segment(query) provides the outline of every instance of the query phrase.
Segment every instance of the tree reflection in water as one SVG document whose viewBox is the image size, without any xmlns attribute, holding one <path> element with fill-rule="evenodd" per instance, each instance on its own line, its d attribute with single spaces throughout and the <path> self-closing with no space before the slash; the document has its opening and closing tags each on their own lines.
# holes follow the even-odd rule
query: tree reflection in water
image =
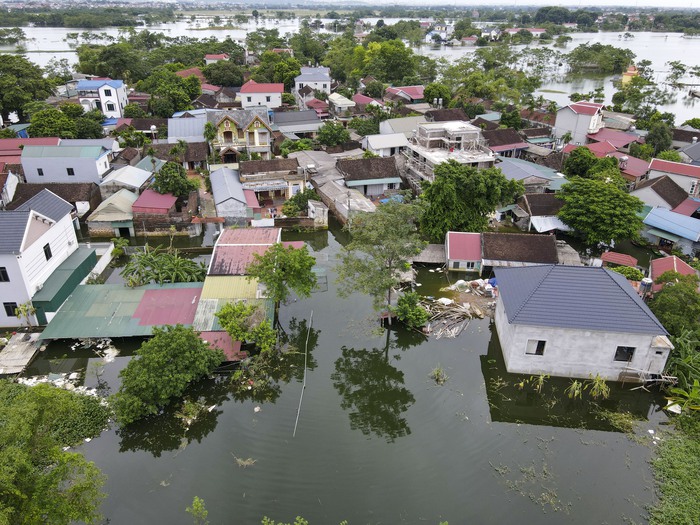
<svg viewBox="0 0 700 525">
<path fill-rule="evenodd" d="M 358 429 L 365 435 L 373 434 L 390 442 L 412 433 L 403 414 L 415 401 L 414 395 L 404 386 L 404 374 L 390 363 L 389 352 L 391 348 L 405 349 L 420 343 L 421 338 L 409 336 L 407 332 L 398 329 L 395 341 L 390 340 L 392 332 L 387 330 L 387 341 L 384 349 L 374 348 L 370 350 L 341 347 L 342 355 L 335 363 L 335 371 L 331 376 L 334 386 L 342 397 L 341 408 L 349 411 L 350 425 L 352 429 Z"/>
</svg>

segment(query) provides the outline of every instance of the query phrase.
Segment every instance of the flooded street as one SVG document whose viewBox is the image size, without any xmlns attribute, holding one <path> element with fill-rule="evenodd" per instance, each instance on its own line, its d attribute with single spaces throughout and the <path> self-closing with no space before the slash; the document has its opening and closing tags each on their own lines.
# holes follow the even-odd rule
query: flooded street
<svg viewBox="0 0 700 525">
<path fill-rule="evenodd" d="M 280 381 L 266 392 L 266 399 L 235 399 L 228 388 L 228 374 L 197 384 L 187 395 L 215 408 L 186 431 L 174 414 L 176 406 L 163 415 L 121 431 L 111 429 L 79 449 L 108 476 L 103 513 L 112 523 L 192 523 L 185 509 L 196 495 L 206 500 L 210 523 L 258 523 L 264 515 L 287 521 L 300 514 L 312 523 L 439 523 L 509 523 L 514 521 L 543 524 L 644 522 L 645 507 L 654 501 L 649 463 L 652 445 L 646 431 L 665 419 L 656 406 L 663 399 L 643 391 L 613 387 L 612 397 L 598 407 L 586 401 L 568 399 L 563 391 L 569 381 L 549 379 L 540 394 L 530 382 L 521 389 L 517 384 L 530 378 L 506 374 L 497 339 L 488 319 L 473 321 L 459 338 L 438 340 L 400 329 L 377 333 L 369 298 L 357 295 L 345 300 L 336 297 L 333 266 L 345 234 L 333 224 L 329 232 L 282 234 L 285 240 L 305 239 L 328 277 L 327 290 L 281 307 L 280 322 L 291 345 L 303 351 L 312 310 L 313 322 L 309 340 L 309 370 L 295 438 L 293 434 L 301 392 L 303 354 L 289 354 Z M 114 340 L 121 354 L 109 364 L 88 351 L 71 352 L 69 344 L 54 344 L 34 363 L 30 372 L 43 373 L 85 369 L 85 383 L 113 393 L 118 387 L 118 374 L 140 342 Z M 646 421 L 639 424 L 639 442 L 614 429 L 599 413 L 600 408 L 625 410 Z M 442 274 L 419 270 L 420 294 L 439 296 L 447 282 Z M 441 365 L 449 379 L 438 387 L 428 374 Z"/>
</svg>

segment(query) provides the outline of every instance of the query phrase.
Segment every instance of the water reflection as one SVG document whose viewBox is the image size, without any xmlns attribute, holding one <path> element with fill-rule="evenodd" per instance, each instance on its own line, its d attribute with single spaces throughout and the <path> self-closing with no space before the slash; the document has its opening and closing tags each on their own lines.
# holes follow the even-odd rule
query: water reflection
<svg viewBox="0 0 700 525">
<path fill-rule="evenodd" d="M 411 431 L 403 414 L 415 401 L 414 395 L 404 386 L 404 374 L 390 363 L 389 354 L 391 333 L 387 332 L 387 343 L 384 349 L 374 348 L 370 350 L 342 347 L 342 356 L 335 361 L 335 370 L 331 377 L 334 386 L 342 397 L 341 408 L 349 411 L 350 427 L 354 430 L 358 429 L 365 435 L 375 435 L 391 442 L 400 437 L 409 435 Z M 403 345 L 408 341 L 403 338 Z"/>
<path fill-rule="evenodd" d="M 492 334 L 487 354 L 480 356 L 482 373 L 485 381 L 487 397 L 492 421 L 611 431 L 622 431 L 621 427 L 613 425 L 603 414 L 610 412 L 625 412 L 630 414 L 635 421 L 647 420 L 650 414 L 660 410 L 660 402 L 664 398 L 657 392 L 648 392 L 641 389 L 632 390 L 636 385 L 624 385 L 614 382 L 609 382 L 611 393 L 608 399 L 592 400 L 586 392 L 581 399 L 570 399 L 565 392 L 570 383 L 570 379 L 550 377 L 546 379 L 542 391 L 537 391 L 535 377 L 507 373 L 505 366 L 499 341 L 493 322 L 491 328 Z"/>
<path fill-rule="evenodd" d="M 163 452 L 183 449 L 189 444 L 194 441 L 200 442 L 216 428 L 222 410 L 213 407 L 217 407 L 229 399 L 230 389 L 230 380 L 228 376 L 223 376 L 203 380 L 191 386 L 186 392 L 183 399 L 206 406 L 188 428 L 178 413 L 183 405 L 179 402 L 169 406 L 160 415 L 148 418 L 140 422 L 120 428 L 117 433 L 120 439 L 120 452 L 141 450 L 149 452 L 155 457 L 160 457 Z"/>
</svg>

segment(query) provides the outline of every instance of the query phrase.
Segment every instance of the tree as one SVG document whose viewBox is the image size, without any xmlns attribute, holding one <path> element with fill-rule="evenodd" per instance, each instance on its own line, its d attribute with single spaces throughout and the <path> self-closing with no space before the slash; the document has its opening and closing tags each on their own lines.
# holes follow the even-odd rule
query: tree
<svg viewBox="0 0 700 525">
<path fill-rule="evenodd" d="M 364 93 L 367 96 L 374 98 L 381 99 L 384 95 L 385 88 L 383 83 L 379 81 L 375 80 L 370 82 L 365 86 Z"/>
<path fill-rule="evenodd" d="M 278 303 L 285 301 L 289 297 L 290 291 L 296 292 L 300 297 L 305 298 L 309 297 L 317 282 L 316 276 L 312 271 L 315 261 L 314 257 L 309 254 L 306 246 L 298 249 L 291 246 L 287 247 L 280 243 L 275 243 L 262 255 L 255 253 L 253 262 L 247 267 L 248 279 L 256 278 L 266 286 L 267 297 Z"/>
<path fill-rule="evenodd" d="M 656 156 L 656 158 L 663 160 L 675 162 L 682 162 L 682 158 L 679 152 L 675 150 L 665 150 L 660 152 Z"/>
<path fill-rule="evenodd" d="M 287 158 L 290 153 L 298 151 L 305 151 L 313 149 L 313 143 L 311 139 L 305 139 L 307 138 L 295 140 L 291 139 L 286 139 L 281 143 L 280 147 L 280 151 L 283 157 Z"/>
<path fill-rule="evenodd" d="M 161 251 L 157 248 L 153 249 L 146 245 L 143 251 L 139 251 L 132 255 L 120 274 L 126 281 L 127 286 L 134 287 L 152 283 L 203 282 L 207 269 L 204 263 L 181 257 L 177 252 Z"/>
<path fill-rule="evenodd" d="M 339 295 L 344 298 L 357 291 L 371 295 L 375 309 L 390 308 L 392 303 L 392 290 L 400 284 L 400 273 L 407 268 L 409 259 L 420 253 L 425 245 L 418 233 L 418 223 L 420 219 L 420 206 L 412 202 L 403 203 L 391 199 L 388 203 L 380 205 L 374 213 L 362 212 L 352 216 L 346 228 L 352 236 L 351 242 L 343 248 L 337 268 L 338 273 Z"/>
<path fill-rule="evenodd" d="M 134 103 L 130 103 L 125 106 L 123 110 L 123 114 L 125 118 L 146 118 L 147 114 L 138 104 Z"/>
<path fill-rule="evenodd" d="M 0 130 L 0 138 L 4 139 L 5 138 L 17 138 L 17 134 L 13 129 L 9 128 L 3 128 L 1 129 Z"/>
<path fill-rule="evenodd" d="M 85 112 L 83 107 L 81 104 L 72 102 L 64 102 L 58 106 L 58 109 L 70 118 L 75 119 L 84 115 Z"/>
<path fill-rule="evenodd" d="M 104 495 L 101 490 L 105 478 L 97 467 L 78 453 L 65 451 L 61 448 L 78 444 L 85 438 L 98 436 L 109 423 L 109 411 L 101 405 L 99 399 L 74 393 L 45 384 L 29 387 L 3 380 L 0 384 L 0 440 L 0 489 L 2 496 L 0 503 L 0 522 L 10 524 L 50 523 L 60 525 L 68 525 L 75 522 L 96 523 L 100 521 L 99 508 Z"/>
<path fill-rule="evenodd" d="M 98 139 L 104 137 L 104 130 L 100 123 L 91 118 L 86 116 L 75 119 L 76 138 L 81 139 Z"/>
<path fill-rule="evenodd" d="M 242 68 L 233 62 L 222 60 L 205 66 L 202 70 L 202 72 L 209 83 L 220 86 L 239 86 L 243 84 L 243 73 Z"/>
<path fill-rule="evenodd" d="M 590 150 L 584 146 L 580 146 L 571 151 L 571 152 L 564 163 L 563 172 L 567 177 L 573 177 L 575 176 L 584 177 L 595 163 L 597 158 Z"/>
<path fill-rule="evenodd" d="M 700 130 L 700 118 L 696 117 L 688 120 L 683 123 L 683 126 L 688 125 L 697 130 Z"/>
<path fill-rule="evenodd" d="M 450 160 L 437 166 L 434 171 L 434 182 L 427 184 L 421 196 L 425 206 L 421 221 L 421 232 L 433 242 L 444 242 L 445 235 L 449 230 L 479 232 L 485 230 L 488 225 L 488 216 L 501 204 L 513 202 L 518 196 L 524 193 L 524 188 L 519 181 L 507 180 L 499 169 L 493 168 L 481 170 Z"/>
<path fill-rule="evenodd" d="M 689 330 L 696 334 L 700 333 L 700 295 L 697 290 L 698 286 L 698 278 L 694 275 L 682 275 L 676 272 L 669 271 L 662 274 L 656 280 L 656 284 L 663 284 L 662 289 L 655 293 L 653 299 L 649 302 L 649 307 L 669 333 L 675 336 L 679 336 Z"/>
<path fill-rule="evenodd" d="M 637 268 L 630 267 L 624 266 L 617 266 L 610 268 L 610 270 L 623 275 L 626 279 L 634 281 L 641 281 L 644 277 L 642 271 Z"/>
<path fill-rule="evenodd" d="M 36 100 L 44 100 L 51 95 L 51 82 L 44 78 L 40 67 L 32 63 L 23 56 L 7 54 L 0 54 L 0 114 L 7 123 L 10 113 L 16 112 L 21 122 L 24 118 L 23 108 L 26 103 Z"/>
<path fill-rule="evenodd" d="M 39 111 L 32 115 L 29 130 L 29 134 L 33 137 L 47 137 L 76 138 L 77 134 L 77 127 L 75 121 L 58 109 L 54 108 L 50 108 Z"/>
<path fill-rule="evenodd" d="M 435 82 L 425 85 L 424 94 L 424 100 L 430 104 L 433 104 L 435 100 L 442 100 L 442 104 L 446 107 L 449 103 L 451 99 L 451 91 L 449 87 L 441 83 Z"/>
<path fill-rule="evenodd" d="M 170 193 L 178 197 L 183 197 L 188 196 L 190 192 L 198 189 L 198 185 L 196 181 L 188 179 L 187 173 L 182 165 L 176 162 L 170 161 L 161 167 L 160 171 L 155 174 L 155 179 L 152 188 L 160 194 Z"/>
<path fill-rule="evenodd" d="M 562 189 L 558 196 L 565 202 L 558 215 L 561 220 L 578 232 L 589 245 L 636 238 L 642 226 L 642 219 L 637 215 L 642 209 L 643 205 L 642 201 L 620 189 L 617 185 L 600 180 L 575 177 L 568 183 L 563 185 Z"/>
<path fill-rule="evenodd" d="M 630 145 L 630 155 L 634 157 L 649 161 L 653 158 L 654 154 L 654 147 L 650 144 L 640 144 L 635 142 Z"/>
<path fill-rule="evenodd" d="M 672 135 L 670 127 L 668 124 L 662 121 L 659 121 L 652 124 L 649 129 L 645 141 L 654 148 L 654 154 L 657 155 L 661 152 L 670 149 L 672 144 Z"/>
<path fill-rule="evenodd" d="M 328 146 L 335 146 L 344 144 L 350 140 L 350 134 L 341 123 L 328 121 L 319 130 L 317 136 L 318 143 Z"/>
<path fill-rule="evenodd" d="M 398 299 L 395 311 L 397 318 L 405 324 L 409 329 L 419 329 L 424 326 L 430 317 L 428 311 L 419 304 L 420 296 L 414 292 L 406 292 Z"/>
<path fill-rule="evenodd" d="M 193 521 L 195 525 L 208 525 L 209 521 L 207 519 L 208 515 L 208 511 L 206 509 L 204 500 L 195 495 L 191 507 L 186 507 L 186 512 L 192 516 Z"/>
<path fill-rule="evenodd" d="M 254 341 L 263 356 L 263 361 L 267 364 L 271 363 L 266 359 L 272 356 L 272 350 L 276 348 L 277 338 L 277 333 L 271 325 L 269 320 L 265 316 L 264 308 L 240 301 L 227 303 L 215 314 L 221 325 L 234 341 Z"/>
<path fill-rule="evenodd" d="M 141 345 L 135 356 L 119 374 L 122 382 L 118 392 L 112 396 L 111 400 L 114 407 L 117 420 L 121 425 L 127 425 L 146 416 L 156 415 L 175 398 L 181 397 L 190 383 L 210 374 L 225 358 L 220 350 L 210 348 L 195 330 L 178 324 L 174 326 L 154 327 L 152 338 Z"/>
<path fill-rule="evenodd" d="M 416 61 L 412 50 L 406 47 L 404 43 L 400 40 L 389 40 L 382 42 L 370 42 L 367 47 L 363 63 L 364 73 L 373 76 L 379 80 L 385 82 L 392 84 L 400 85 L 404 78 L 415 74 Z"/>
<path fill-rule="evenodd" d="M 519 108 L 515 107 L 510 111 L 503 111 L 501 115 L 500 125 L 517 130 L 521 129 L 523 126 Z"/>
</svg>

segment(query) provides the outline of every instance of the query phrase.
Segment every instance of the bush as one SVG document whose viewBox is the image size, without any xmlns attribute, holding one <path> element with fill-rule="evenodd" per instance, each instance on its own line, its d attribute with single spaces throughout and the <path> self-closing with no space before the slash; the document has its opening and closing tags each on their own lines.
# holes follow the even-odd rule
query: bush
<svg viewBox="0 0 700 525">
<path fill-rule="evenodd" d="M 639 269 L 625 266 L 616 266 L 609 269 L 622 275 L 627 279 L 633 281 L 641 281 L 644 277 L 643 273 Z"/>
<path fill-rule="evenodd" d="M 398 299 L 395 311 L 398 319 L 411 329 L 419 329 L 425 325 L 429 317 L 428 312 L 419 303 L 420 298 L 418 294 L 414 292 L 407 292 Z"/>
<path fill-rule="evenodd" d="M 308 209 L 308 200 L 321 200 L 314 190 L 307 190 L 302 192 L 301 191 L 285 202 L 282 208 L 282 213 L 287 216 L 294 217 L 306 212 Z"/>
</svg>

